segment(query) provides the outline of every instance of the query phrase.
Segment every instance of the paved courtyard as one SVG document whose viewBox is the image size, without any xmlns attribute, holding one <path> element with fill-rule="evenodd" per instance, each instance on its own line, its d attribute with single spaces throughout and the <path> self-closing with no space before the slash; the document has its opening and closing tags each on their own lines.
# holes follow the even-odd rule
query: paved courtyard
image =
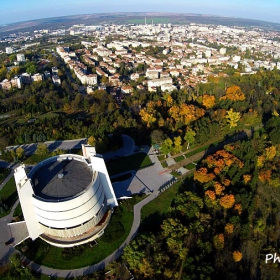
<svg viewBox="0 0 280 280">
<path fill-rule="evenodd" d="M 164 170 L 156 155 L 153 152 L 153 148 L 146 147 L 145 151 L 149 156 L 153 164 L 153 165 L 143 169 L 139 170 L 136 173 L 134 170 L 123 173 L 121 175 L 130 173 L 132 175 L 129 179 L 119 182 L 113 183 L 113 187 L 117 198 L 125 196 L 130 196 L 137 193 L 145 193 L 147 194 L 158 190 L 158 188 L 173 177 L 170 173 L 170 170 Z M 113 176 L 113 178 L 117 176 Z M 119 176 L 120 174 L 116 175 Z"/>
</svg>

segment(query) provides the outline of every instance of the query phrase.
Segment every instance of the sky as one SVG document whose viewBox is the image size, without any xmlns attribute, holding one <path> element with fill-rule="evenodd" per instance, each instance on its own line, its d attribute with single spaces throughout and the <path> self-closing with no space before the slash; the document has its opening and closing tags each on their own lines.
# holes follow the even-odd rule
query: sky
<svg viewBox="0 0 280 280">
<path fill-rule="evenodd" d="M 224 0 L 220 1 L 216 0 L 175 0 L 171 1 L 163 0 L 78 0 L 49 0 L 45 1 L 31 0 L 0 0 L 0 25 L 11 23 L 36 19 L 82 14 L 120 12 L 172 12 L 189 13 L 208 14 L 222 16 L 229 16 L 243 18 L 263 20 L 267 21 L 280 23 L 280 0 Z"/>
</svg>

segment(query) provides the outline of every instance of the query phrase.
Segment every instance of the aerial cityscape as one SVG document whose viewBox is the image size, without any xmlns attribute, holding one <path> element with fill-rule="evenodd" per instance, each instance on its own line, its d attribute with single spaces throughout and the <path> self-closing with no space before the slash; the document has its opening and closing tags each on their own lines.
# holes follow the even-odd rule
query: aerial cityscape
<svg viewBox="0 0 280 280">
<path fill-rule="evenodd" d="M 1 17 L 0 37 L 0 279 L 190 279 L 279 279 L 280 247 L 280 137 L 280 22 L 277 13 L 280 4 L 275 2 L 227 1 L 220 5 L 204 1 L 193 3 L 178 1 L 173 5 L 168 1 L 118 2 L 108 1 L 106 11 L 102 2 L 74 1 L 49 2 L 45 10 L 36 2 L 27 0 L 22 12 L 13 2 L 0 3 L 1 10 L 14 9 Z"/>
</svg>

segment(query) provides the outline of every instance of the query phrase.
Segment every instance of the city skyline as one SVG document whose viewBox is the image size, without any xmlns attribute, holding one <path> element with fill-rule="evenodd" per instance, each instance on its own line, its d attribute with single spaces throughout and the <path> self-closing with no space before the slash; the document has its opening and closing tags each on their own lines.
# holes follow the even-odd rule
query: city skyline
<svg viewBox="0 0 280 280">
<path fill-rule="evenodd" d="M 280 3 L 276 0 L 260 1 L 262 0 L 237 0 L 233 3 L 232 1 L 228 0 L 219 3 L 209 0 L 199 0 L 194 3 L 191 1 L 176 1 L 156 0 L 152 2 L 146 0 L 125 2 L 127 1 L 107 1 L 105 6 L 104 1 L 98 0 L 91 1 L 87 0 L 81 0 L 78 2 L 74 0 L 62 0 L 58 2 L 54 0 L 48 0 L 48 6 L 43 5 L 39 2 L 32 0 L 26 0 L 23 7 L 22 1 L 15 0 L 13 1 L 0 2 L 0 23 L 1 25 L 24 21 L 39 19 L 44 18 L 59 17 L 73 15 L 97 13 L 132 12 L 172 12 L 206 14 L 229 17 L 234 17 L 252 19 L 262 20 L 271 22 L 280 23 L 279 13 Z"/>
</svg>

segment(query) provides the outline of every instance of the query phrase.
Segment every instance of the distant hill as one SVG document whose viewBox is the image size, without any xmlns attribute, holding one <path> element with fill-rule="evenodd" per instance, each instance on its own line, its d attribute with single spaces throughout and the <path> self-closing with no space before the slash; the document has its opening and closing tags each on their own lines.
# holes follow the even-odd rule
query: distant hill
<svg viewBox="0 0 280 280">
<path fill-rule="evenodd" d="M 136 23 L 134 24 L 144 23 L 144 18 L 146 17 L 149 23 L 153 20 L 154 23 L 160 23 L 185 24 L 193 23 L 210 24 L 229 26 L 235 26 L 254 27 L 272 30 L 280 30 L 280 24 L 256 20 L 208 15 L 199 14 L 167 13 L 148 12 L 140 13 L 130 12 L 132 13 L 108 13 L 88 14 L 59 17 L 40 19 L 9 24 L 0 27 L 0 35 L 6 35 L 11 33 L 31 31 L 43 29 L 52 29 L 67 28 L 75 24 L 96 25 L 107 23 L 123 24 Z"/>
</svg>

